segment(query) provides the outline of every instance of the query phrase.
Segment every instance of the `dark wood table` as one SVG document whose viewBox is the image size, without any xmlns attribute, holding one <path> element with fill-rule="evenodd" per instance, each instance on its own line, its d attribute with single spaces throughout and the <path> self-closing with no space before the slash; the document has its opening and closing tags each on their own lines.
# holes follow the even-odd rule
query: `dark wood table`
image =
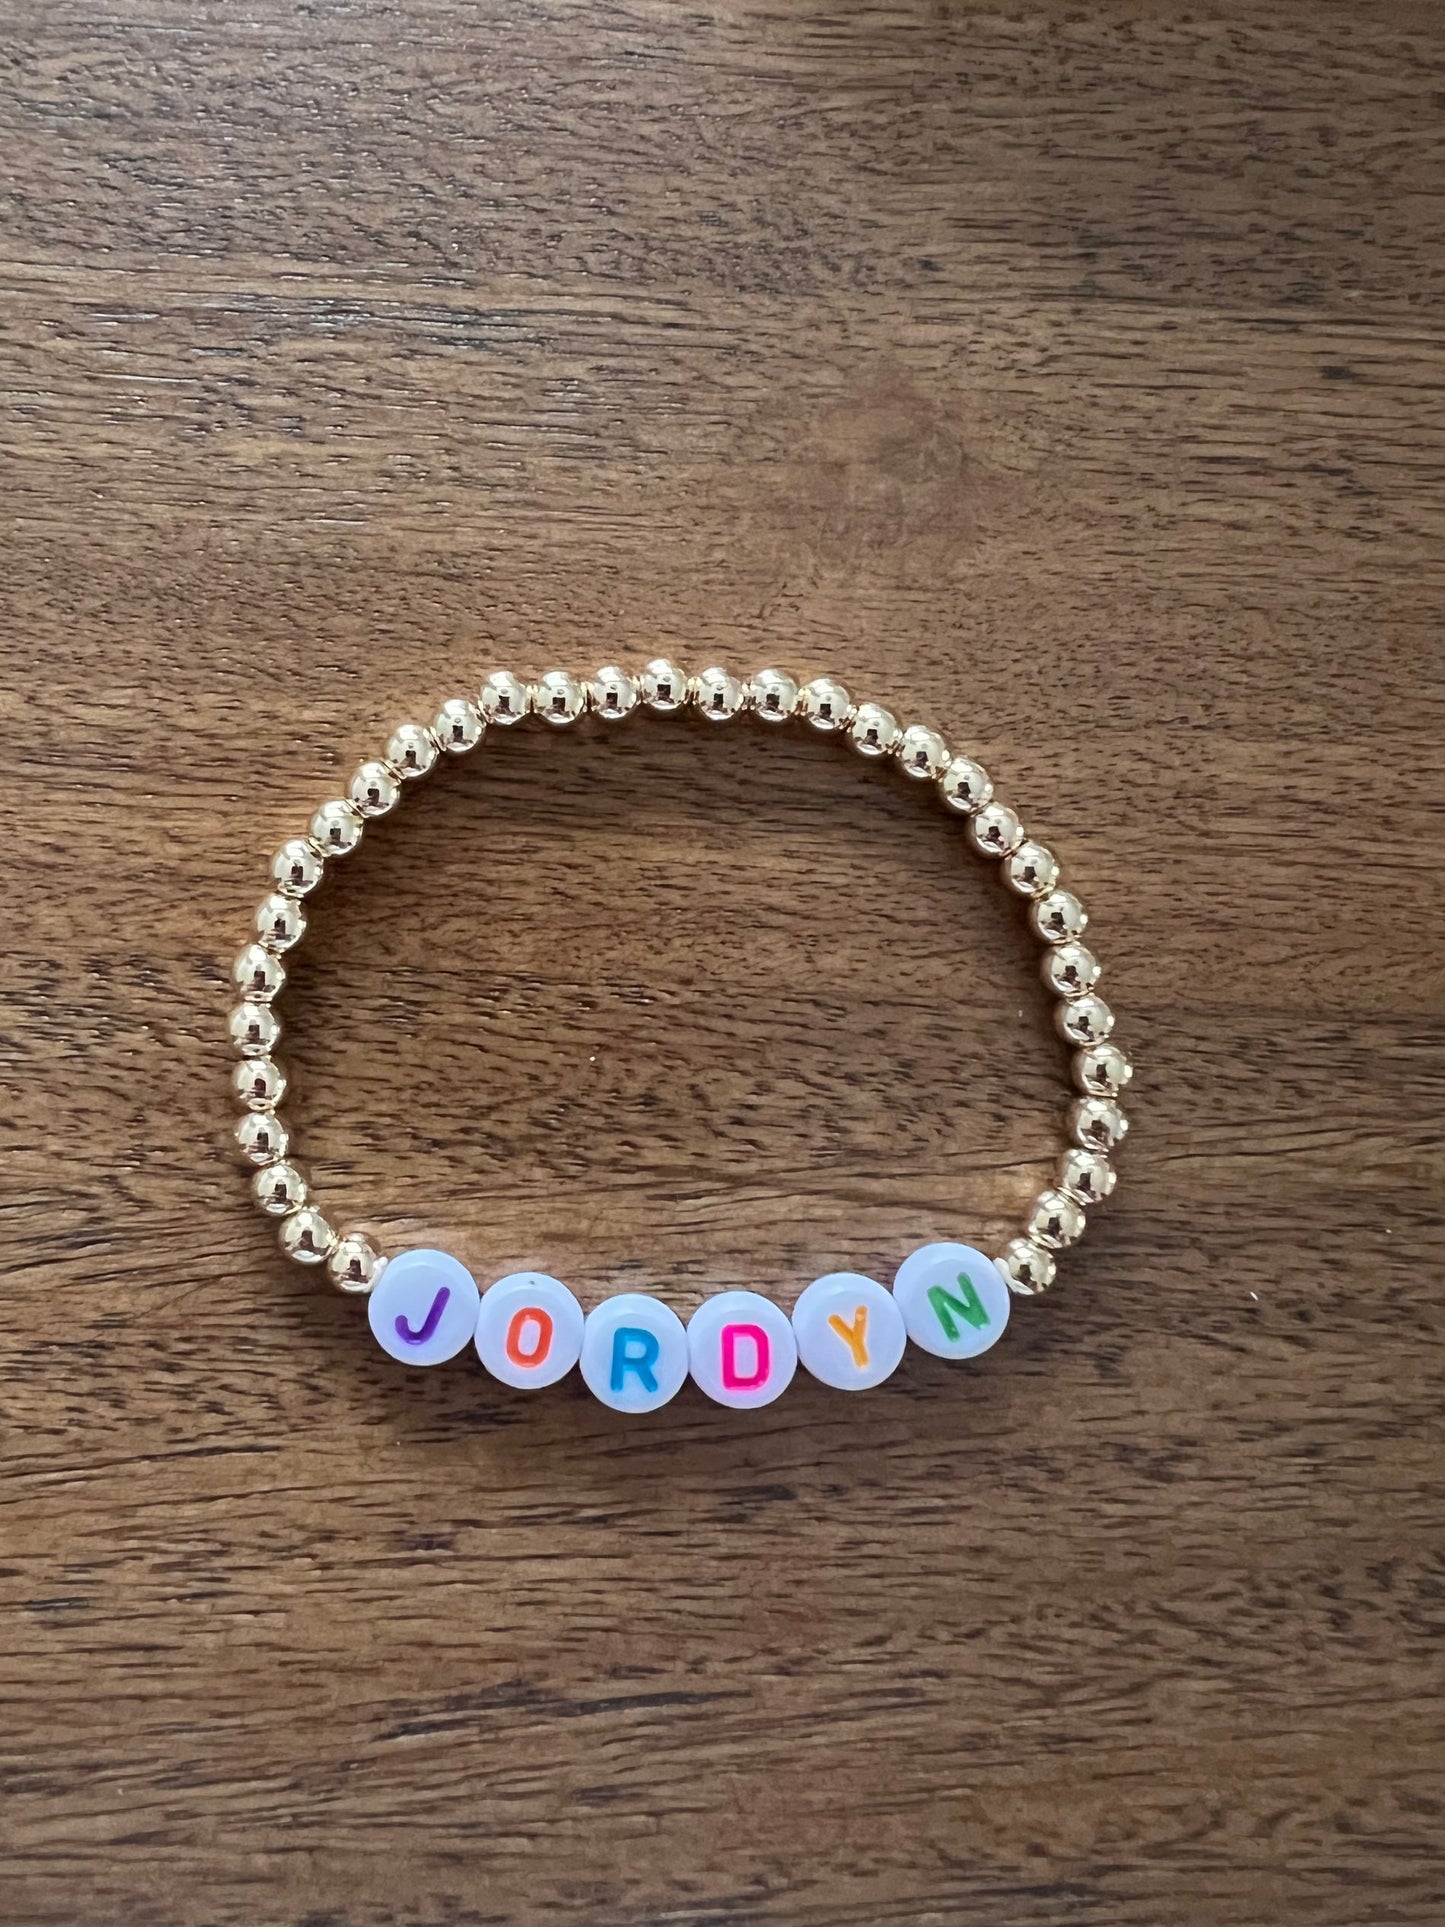
<svg viewBox="0 0 1445 1927">
<path fill-rule="evenodd" d="M 1435 1927 L 1445 1915 L 1441 1364 L 1445 685 L 1442 673 L 1440 9 L 1426 5 L 748 6 L 13 0 L 0 7 L 0 702 L 4 702 L 3 1207 L 0 1912 L 18 1927 L 1306 1927 Z M 1079 889 L 1137 1076 L 1120 1196 L 975 1368 L 912 1356 L 883 1390 L 853 1400 L 808 1381 L 751 1417 L 682 1397 L 628 1422 L 569 1384 L 528 1398 L 464 1366 L 404 1374 L 373 1346 L 359 1306 L 283 1259 L 229 1157 L 227 978 L 273 849 L 390 729 L 501 665 L 637 663 L 657 653 L 836 674 L 979 754 Z M 595 1300 L 637 1286 L 687 1308 L 726 1284 L 793 1296 L 820 1271 L 892 1272 L 926 1238 L 999 1239 L 1055 1165 L 1066 1070 L 1023 921 L 921 790 L 809 735 L 642 724 L 512 732 L 417 791 L 326 887 L 285 997 L 300 1149 L 337 1218 L 457 1252 L 482 1278 L 543 1266 Z"/>
</svg>

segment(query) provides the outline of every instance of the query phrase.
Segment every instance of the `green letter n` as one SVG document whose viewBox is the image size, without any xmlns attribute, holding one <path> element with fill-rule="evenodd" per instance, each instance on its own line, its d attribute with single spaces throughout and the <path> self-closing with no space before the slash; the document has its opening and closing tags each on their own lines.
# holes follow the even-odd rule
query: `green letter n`
<svg viewBox="0 0 1445 1927">
<path fill-rule="evenodd" d="M 930 1287 L 926 1296 L 948 1340 L 955 1344 L 960 1338 L 959 1318 L 976 1329 L 982 1329 L 990 1323 L 989 1316 L 974 1287 L 964 1272 L 957 1276 L 957 1285 L 961 1295 L 955 1295 L 941 1286 Z"/>
</svg>

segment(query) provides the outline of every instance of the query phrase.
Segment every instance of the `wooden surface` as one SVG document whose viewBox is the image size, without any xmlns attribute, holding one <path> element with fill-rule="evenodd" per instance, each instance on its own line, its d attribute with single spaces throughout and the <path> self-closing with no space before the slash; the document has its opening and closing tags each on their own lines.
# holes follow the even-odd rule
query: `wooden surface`
<svg viewBox="0 0 1445 1927">
<path fill-rule="evenodd" d="M 664 1927 L 1372 1927 L 1445 1918 L 1441 1380 L 1442 980 L 1441 12 L 1427 5 L 745 6 L 12 0 L 0 7 L 0 702 L 4 703 L 3 1530 L 0 1534 L 0 1914 L 24 1927 Z M 225 979 L 272 848 L 385 732 L 494 665 L 639 661 L 663 643 L 684 658 L 834 670 L 981 752 L 1085 897 L 1137 1078 L 1123 1187 L 1060 1279 L 977 1370 L 918 1359 L 858 1402 L 802 1382 L 765 1415 L 727 1416 L 690 1392 L 648 1422 L 616 1419 L 573 1386 L 527 1400 L 458 1367 L 407 1376 L 374 1350 L 357 1308 L 282 1260 L 227 1157 Z M 336 1211 L 450 1246 L 485 1278 L 529 1262 L 599 1293 L 641 1283 L 686 1307 L 726 1283 L 792 1295 L 817 1271 L 891 1268 L 927 1236 L 995 1237 L 1052 1165 L 1064 1068 L 1018 918 L 923 797 L 819 741 L 663 727 L 513 736 L 418 794 L 334 883 L 287 998 L 301 1148 Z"/>
</svg>

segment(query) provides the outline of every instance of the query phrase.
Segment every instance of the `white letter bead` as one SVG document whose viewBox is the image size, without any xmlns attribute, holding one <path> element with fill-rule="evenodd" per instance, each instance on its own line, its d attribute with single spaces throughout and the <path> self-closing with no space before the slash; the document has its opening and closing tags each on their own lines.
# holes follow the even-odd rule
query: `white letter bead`
<svg viewBox="0 0 1445 1927">
<path fill-rule="evenodd" d="M 895 1297 L 877 1282 L 859 1274 L 836 1273 L 819 1278 L 807 1287 L 794 1306 L 792 1321 L 800 1361 L 812 1375 L 833 1388 L 850 1391 L 872 1389 L 896 1370 L 906 1345 L 904 1318 Z"/>
<path fill-rule="evenodd" d="M 934 1243 L 916 1250 L 903 1262 L 892 1288 L 911 1341 L 936 1356 L 955 1359 L 970 1358 L 990 1348 L 1001 1336 L 1009 1316 L 1010 1294 L 1006 1283 L 992 1261 L 974 1248 L 954 1243 Z"/>
<path fill-rule="evenodd" d="M 770 1403 L 784 1391 L 795 1375 L 798 1353 L 792 1324 L 782 1309 L 766 1297 L 748 1291 L 726 1291 L 709 1299 L 693 1314 L 686 1331 L 692 1376 L 706 1396 L 730 1408 L 753 1409 Z"/>
<path fill-rule="evenodd" d="M 688 1344 L 684 1326 L 673 1309 L 647 1294 L 623 1293 L 605 1300 L 586 1316 L 580 1356 L 581 1376 L 595 1396 L 611 1409 L 638 1414 L 656 1409 L 673 1399 L 688 1375 Z"/>
<path fill-rule="evenodd" d="M 387 1263 L 368 1298 L 368 1317 L 374 1336 L 385 1351 L 403 1363 L 427 1367 L 453 1358 L 475 1338 L 481 1296 L 472 1275 L 458 1260 L 439 1250 L 415 1249 L 400 1253 Z"/>
<path fill-rule="evenodd" d="M 477 1351 L 488 1373 L 517 1389 L 540 1389 L 563 1378 L 579 1360 L 585 1320 L 578 1300 L 564 1284 L 549 1275 L 529 1272 L 508 1275 L 495 1283 L 482 1295 L 475 1337 Z"/>
</svg>

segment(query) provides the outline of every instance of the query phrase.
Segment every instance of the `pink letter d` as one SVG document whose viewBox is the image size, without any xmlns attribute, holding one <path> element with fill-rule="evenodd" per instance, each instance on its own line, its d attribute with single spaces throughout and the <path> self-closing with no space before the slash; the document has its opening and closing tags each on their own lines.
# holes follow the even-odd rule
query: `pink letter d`
<svg viewBox="0 0 1445 1927">
<path fill-rule="evenodd" d="M 759 1325 L 749 1324 L 729 1324 L 723 1327 L 721 1335 L 722 1386 L 729 1391 L 743 1391 L 760 1388 L 770 1376 L 770 1343 L 768 1335 Z M 753 1372 L 746 1376 L 739 1373 L 737 1360 L 737 1348 L 740 1339 L 749 1341 L 753 1348 Z"/>
</svg>

